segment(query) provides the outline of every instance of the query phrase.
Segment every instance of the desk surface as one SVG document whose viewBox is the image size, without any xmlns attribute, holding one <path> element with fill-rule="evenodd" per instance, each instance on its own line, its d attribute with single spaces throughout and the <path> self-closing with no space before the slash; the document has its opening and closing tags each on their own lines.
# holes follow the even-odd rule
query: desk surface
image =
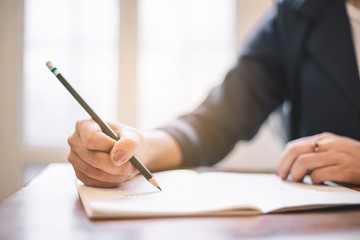
<svg viewBox="0 0 360 240">
<path fill-rule="evenodd" d="M 315 239 L 360 239 L 360 208 L 358 207 L 280 214 L 273 214 L 257 216 L 169 218 L 117 220 L 94 221 L 87 218 L 77 192 L 74 181 L 75 177 L 71 166 L 67 164 L 53 164 L 26 186 L 6 200 L 0 202 L 0 239 L 106 239 L 208 239 L 238 239 L 242 237 L 270 239 L 300 239 L 306 236 Z"/>
</svg>

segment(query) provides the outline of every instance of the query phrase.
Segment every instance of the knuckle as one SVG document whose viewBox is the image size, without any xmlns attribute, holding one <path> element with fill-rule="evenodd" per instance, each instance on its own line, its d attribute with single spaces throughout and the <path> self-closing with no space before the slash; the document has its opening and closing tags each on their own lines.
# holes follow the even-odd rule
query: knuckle
<svg viewBox="0 0 360 240">
<path fill-rule="evenodd" d="M 67 140 L 68 145 L 71 147 L 75 145 L 75 140 L 74 135 L 71 135 Z"/>
<path fill-rule="evenodd" d="M 78 120 L 77 122 L 76 120 L 75 129 L 78 133 L 79 132 L 84 121 L 82 120 Z"/>
<path fill-rule="evenodd" d="M 335 135 L 329 132 L 323 132 L 323 133 L 319 135 L 322 137 L 331 137 Z"/>
<path fill-rule="evenodd" d="M 303 155 L 300 155 L 297 159 L 297 161 L 296 159 L 297 166 L 304 168 L 307 162 L 308 158 Z"/>
<path fill-rule="evenodd" d="M 134 150 L 135 149 L 136 149 L 138 144 L 136 140 L 131 138 L 127 138 L 122 141 L 122 145 L 124 149 L 128 149 L 130 151 Z"/>
<path fill-rule="evenodd" d="M 73 155 L 74 154 L 70 153 L 67 158 L 68 162 L 72 164 L 73 164 L 74 160 L 75 160 Z"/>
<path fill-rule="evenodd" d="M 86 138 L 85 143 L 85 147 L 88 149 L 95 149 L 96 147 L 96 138 L 95 133 L 92 133 Z"/>
<path fill-rule="evenodd" d="M 289 152 L 293 152 L 296 151 L 296 150 L 298 146 L 298 142 L 294 141 L 289 142 L 286 146 L 286 150 Z"/>
<path fill-rule="evenodd" d="M 346 153 L 342 152 L 338 152 L 334 153 L 330 156 L 327 157 L 330 158 L 330 157 L 334 159 L 335 161 L 344 163 L 345 161 L 349 159 L 349 157 Z"/>
</svg>

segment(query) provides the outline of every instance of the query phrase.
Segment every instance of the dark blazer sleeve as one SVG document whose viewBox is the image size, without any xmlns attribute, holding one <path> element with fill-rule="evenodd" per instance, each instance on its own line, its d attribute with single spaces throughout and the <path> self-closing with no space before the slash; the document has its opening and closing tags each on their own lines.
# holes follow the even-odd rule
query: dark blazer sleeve
<svg viewBox="0 0 360 240">
<path fill-rule="evenodd" d="M 248 40 L 239 56 L 236 66 L 227 74 L 222 84 L 212 89 L 205 101 L 193 112 L 180 117 L 175 121 L 161 128 L 174 137 L 179 144 L 182 152 L 183 166 L 209 165 L 214 164 L 222 159 L 233 147 L 239 139 L 248 140 L 255 135 L 261 125 L 270 113 L 284 101 L 285 88 L 282 51 L 278 33 L 278 6 L 267 13 L 267 14 Z"/>
</svg>

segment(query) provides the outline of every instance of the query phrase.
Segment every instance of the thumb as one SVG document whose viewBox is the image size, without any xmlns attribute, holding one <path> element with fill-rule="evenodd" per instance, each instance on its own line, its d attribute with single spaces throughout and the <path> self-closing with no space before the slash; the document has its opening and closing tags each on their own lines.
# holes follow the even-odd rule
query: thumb
<svg viewBox="0 0 360 240">
<path fill-rule="evenodd" d="M 114 145 L 110 153 L 110 159 L 113 165 L 116 166 L 120 166 L 127 162 L 131 157 L 135 155 L 139 148 L 140 137 L 134 132 L 123 130 L 120 135 L 119 133 L 120 138 Z"/>
</svg>

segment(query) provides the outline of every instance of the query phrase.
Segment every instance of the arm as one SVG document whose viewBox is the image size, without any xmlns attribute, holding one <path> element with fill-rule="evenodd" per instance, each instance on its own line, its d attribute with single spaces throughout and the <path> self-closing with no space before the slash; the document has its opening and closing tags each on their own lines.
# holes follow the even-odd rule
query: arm
<svg viewBox="0 0 360 240">
<path fill-rule="evenodd" d="M 162 128 L 174 137 L 180 146 L 183 158 L 182 164 L 186 166 L 211 165 L 221 160 L 233 147 L 238 140 L 248 140 L 252 138 L 270 113 L 283 102 L 284 98 L 286 85 L 283 72 L 282 51 L 278 29 L 278 16 L 276 8 L 270 12 L 251 36 L 239 57 L 237 64 L 227 75 L 223 83 L 212 90 L 205 101 L 192 113 L 182 116 L 175 121 Z"/>
<path fill-rule="evenodd" d="M 223 83 L 212 90 L 206 100 L 192 113 L 182 116 L 176 121 L 155 131 L 144 133 L 120 124 L 114 124 L 110 125 L 121 138 L 117 142 L 102 134 L 99 127 L 93 121 L 82 121 L 77 123 L 75 132 L 68 140 L 71 150 L 68 159 L 73 166 L 78 178 L 88 185 L 106 187 L 112 187 L 132 177 L 137 172 L 128 160 L 135 154 L 151 170 L 161 170 L 173 168 L 181 165 L 188 166 L 213 164 L 222 159 L 232 148 L 238 139 L 251 139 L 268 115 L 274 109 L 283 101 L 285 88 L 282 65 L 281 50 L 277 28 L 277 10 L 273 9 L 257 29 L 246 45 L 236 65 L 227 75 Z"/>
</svg>

